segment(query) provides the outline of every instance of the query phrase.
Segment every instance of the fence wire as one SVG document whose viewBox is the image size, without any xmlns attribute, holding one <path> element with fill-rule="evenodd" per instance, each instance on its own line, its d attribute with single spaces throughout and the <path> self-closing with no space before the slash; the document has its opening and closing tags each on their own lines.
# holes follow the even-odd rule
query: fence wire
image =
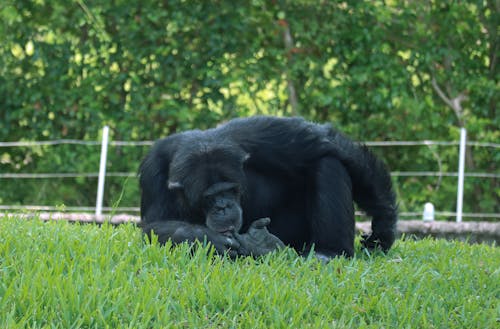
<svg viewBox="0 0 500 329">
<path fill-rule="evenodd" d="M 101 145 L 101 141 L 86 141 L 70 139 L 57 139 L 59 140 L 43 141 L 27 141 L 5 142 L 0 142 L 0 147 L 33 147 L 38 146 L 71 145 L 85 145 L 92 146 Z M 425 140 L 423 141 L 365 141 L 360 143 L 370 146 L 382 147 L 387 146 L 427 146 L 431 145 L 448 146 L 458 146 L 460 142 L 454 141 L 437 141 Z M 108 143 L 111 146 L 150 146 L 154 144 L 154 141 L 112 141 Z M 472 146 L 483 147 L 500 148 L 500 143 L 481 142 L 469 141 L 465 145 Z"/>
<path fill-rule="evenodd" d="M 0 174 L 0 179 L 33 179 L 56 178 L 75 178 L 79 177 L 86 178 L 95 178 L 99 176 L 98 172 L 86 172 L 81 173 L 8 173 Z M 397 171 L 395 172 L 391 172 L 391 176 L 398 177 L 457 177 L 459 174 L 452 172 L 434 172 L 412 171 Z M 465 173 L 465 177 L 486 178 L 500 178 L 500 174 L 492 173 L 477 173 Z M 137 172 L 107 172 L 105 177 L 132 177 L 137 176 Z"/>
<path fill-rule="evenodd" d="M 73 173 L 0 173 L 0 179 L 40 179 L 63 178 L 76 178 L 80 177 L 89 178 L 99 178 L 99 172 L 75 172 Z M 0 142 L 0 147 L 26 147 L 68 145 L 102 146 L 102 141 L 87 141 L 71 139 L 59 139 L 47 141 L 30 141 Z M 368 146 L 375 147 L 408 146 L 429 146 L 433 145 L 442 146 L 458 146 L 461 144 L 457 141 L 437 141 L 425 140 L 423 141 L 372 141 L 360 142 Z M 458 177 L 458 173 L 454 172 L 418 171 L 395 171 L 390 174 L 395 177 Z M 15 205 L 0 205 L 0 210 L 54 211 L 60 211 L 61 207 L 30 205 L 25 206 Z M 150 146 L 154 144 L 154 141 L 111 141 L 107 144 L 112 147 L 127 146 Z M 495 179 L 500 178 L 500 173 L 469 172 L 465 173 L 465 177 L 484 178 L 490 178 Z M 492 213 L 463 213 L 462 216 L 472 218 L 500 218 L 500 214 Z M 467 141 L 466 145 L 475 147 L 500 148 L 500 144 L 496 143 Z M 110 212 L 122 211 L 133 212 L 139 212 L 139 208 L 135 207 L 103 207 L 103 211 Z M 137 172 L 107 172 L 105 177 L 132 177 L 137 176 Z M 66 207 L 62 207 L 66 211 L 85 211 L 83 212 L 93 211 L 95 207 Z M 457 212 L 436 211 L 434 215 L 445 217 L 455 217 Z M 421 217 L 421 213 L 415 212 L 401 212 L 399 217 Z M 365 215 L 361 212 L 356 214 L 362 216 Z"/>
</svg>

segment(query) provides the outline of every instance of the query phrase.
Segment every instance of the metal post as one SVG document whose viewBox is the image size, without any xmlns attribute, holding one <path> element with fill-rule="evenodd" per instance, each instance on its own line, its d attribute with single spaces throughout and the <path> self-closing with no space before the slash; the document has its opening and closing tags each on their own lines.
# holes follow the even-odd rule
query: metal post
<svg viewBox="0 0 500 329">
<path fill-rule="evenodd" d="M 463 201 L 464 179 L 465 164 L 466 142 L 466 129 L 462 127 L 460 131 L 460 138 L 459 155 L 458 178 L 457 199 L 456 222 L 462 222 Z"/>
<path fill-rule="evenodd" d="M 109 127 L 104 125 L 102 133 L 102 142 L 101 149 L 100 164 L 98 182 L 97 194 L 96 203 L 96 208 L 95 212 L 96 216 L 102 215 L 102 208 L 103 200 L 104 186 L 106 170 L 107 153 L 108 143 Z"/>
</svg>

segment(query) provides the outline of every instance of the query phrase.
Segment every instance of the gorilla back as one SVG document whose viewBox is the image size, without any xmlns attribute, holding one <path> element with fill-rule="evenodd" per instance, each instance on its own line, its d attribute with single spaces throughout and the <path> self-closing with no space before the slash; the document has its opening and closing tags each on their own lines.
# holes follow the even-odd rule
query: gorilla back
<svg viewBox="0 0 500 329">
<path fill-rule="evenodd" d="M 170 239 L 174 242 L 202 240 L 209 240 L 218 252 L 230 252 L 234 255 L 243 253 L 236 237 L 247 232 L 255 220 L 267 217 L 271 219 L 268 229 L 271 234 L 301 253 L 313 247 L 316 252 L 329 258 L 339 255 L 352 256 L 354 252 L 354 202 L 372 218 L 372 233 L 361 242 L 369 249 L 379 247 L 386 252 L 394 242 L 397 217 L 396 199 L 392 187 L 390 176 L 382 161 L 376 157 L 364 146 L 354 142 L 328 125 L 318 125 L 299 118 L 282 118 L 259 116 L 233 120 L 216 128 L 204 131 L 194 130 L 173 135 L 157 141 L 140 166 L 141 204 L 141 224 L 145 232 L 158 234 L 160 243 Z"/>
</svg>

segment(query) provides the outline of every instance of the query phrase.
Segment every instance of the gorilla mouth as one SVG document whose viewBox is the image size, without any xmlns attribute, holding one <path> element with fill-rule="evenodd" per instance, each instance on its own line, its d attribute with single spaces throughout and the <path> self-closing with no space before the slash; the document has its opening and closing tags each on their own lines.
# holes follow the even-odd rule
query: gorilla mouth
<svg viewBox="0 0 500 329">
<path fill-rule="evenodd" d="M 217 230 L 217 232 L 223 234 L 221 235 L 229 236 L 233 235 L 235 228 L 234 226 L 232 226 L 223 228 Z"/>
</svg>

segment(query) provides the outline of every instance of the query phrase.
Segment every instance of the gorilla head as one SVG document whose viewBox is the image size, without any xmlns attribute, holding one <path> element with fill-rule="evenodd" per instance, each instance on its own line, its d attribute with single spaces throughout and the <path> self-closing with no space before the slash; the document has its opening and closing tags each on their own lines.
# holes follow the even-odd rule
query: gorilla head
<svg viewBox="0 0 500 329">
<path fill-rule="evenodd" d="M 212 143 L 208 141 L 200 142 L 198 139 L 195 143 L 183 145 L 172 159 L 169 170 L 168 189 L 176 192 L 178 200 L 187 215 L 200 224 L 204 224 L 214 231 L 225 234 L 237 233 L 242 225 L 242 210 L 240 204 L 240 197 L 245 185 L 245 175 L 242 167 L 248 156 L 242 149 L 234 145 L 228 144 Z"/>
</svg>

